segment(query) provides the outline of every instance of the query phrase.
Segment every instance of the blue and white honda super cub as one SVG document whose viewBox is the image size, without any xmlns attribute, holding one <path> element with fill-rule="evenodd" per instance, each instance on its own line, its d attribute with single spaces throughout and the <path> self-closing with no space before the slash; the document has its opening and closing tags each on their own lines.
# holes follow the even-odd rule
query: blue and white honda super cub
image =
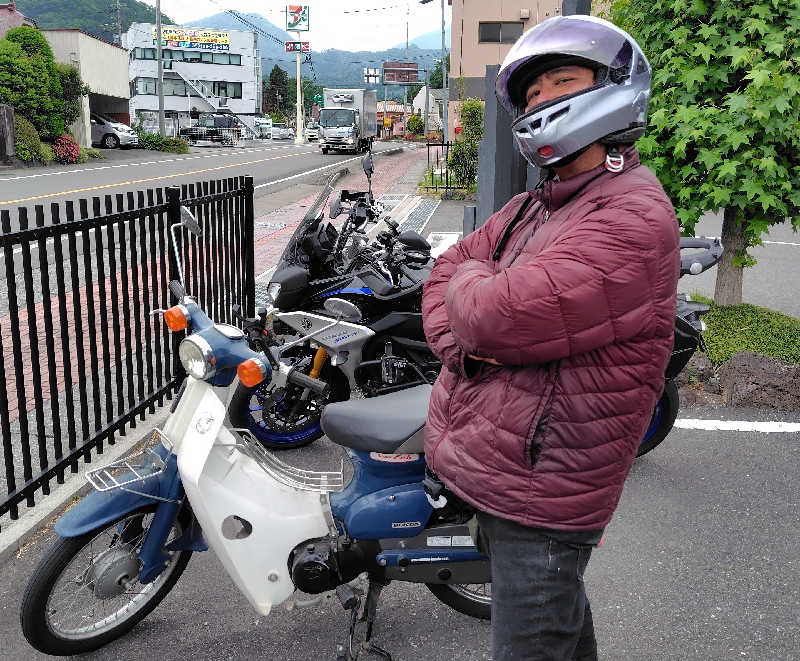
<svg viewBox="0 0 800 661">
<path fill-rule="evenodd" d="M 316 390 L 328 385 L 283 366 L 271 356 L 251 350 L 241 329 L 211 321 L 177 281 L 170 284 L 180 303 L 163 313 L 170 330 L 188 329 L 178 354 L 188 374 L 162 430 L 154 429 L 149 445 L 140 454 L 86 473 L 95 490 L 56 521 L 57 541 L 31 575 L 21 606 L 21 626 L 30 645 L 47 654 L 72 655 L 94 650 L 128 632 L 160 602 L 176 583 L 193 552 L 212 548 L 239 589 L 259 614 L 267 615 L 274 606 L 286 602 L 289 607 L 314 603 L 333 590 L 350 614 L 348 642 L 337 649 L 338 660 L 356 659 L 361 649 L 391 658 L 370 640 L 380 590 L 392 580 L 425 583 L 442 602 L 463 613 L 488 619 L 491 603 L 489 562 L 473 545 L 466 523 L 473 513 L 425 472 L 422 433 L 431 388 L 425 385 L 376 398 L 338 403 L 326 407 L 322 423 L 328 438 L 347 449 L 355 475 L 345 488 L 342 472 L 312 472 L 281 462 L 235 422 L 245 415 L 233 408 L 237 392 L 275 377 Z M 347 313 L 348 301 L 329 299 L 326 304 L 333 329 Z M 200 228 L 185 209 L 183 225 L 198 233 Z M 363 642 L 356 640 L 356 622 L 366 622 Z"/>
</svg>

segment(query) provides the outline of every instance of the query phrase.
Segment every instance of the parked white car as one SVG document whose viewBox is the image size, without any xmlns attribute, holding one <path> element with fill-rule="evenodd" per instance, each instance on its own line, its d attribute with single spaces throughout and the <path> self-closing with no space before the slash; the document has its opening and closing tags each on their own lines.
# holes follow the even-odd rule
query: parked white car
<svg viewBox="0 0 800 661">
<path fill-rule="evenodd" d="M 293 137 L 291 130 L 285 123 L 273 123 L 272 128 L 272 139 L 289 139 Z"/>
<path fill-rule="evenodd" d="M 93 144 L 98 144 L 104 147 L 113 149 L 122 146 L 138 146 L 138 137 L 131 127 L 96 113 L 90 113 L 91 133 L 91 139 Z"/>
<path fill-rule="evenodd" d="M 319 136 L 319 125 L 315 122 L 309 122 L 306 126 L 304 132 L 304 136 L 306 140 L 311 141 L 318 140 Z"/>
<path fill-rule="evenodd" d="M 255 127 L 258 137 L 264 139 L 271 139 L 273 123 L 271 118 L 268 117 L 264 118 L 255 118 Z"/>
</svg>

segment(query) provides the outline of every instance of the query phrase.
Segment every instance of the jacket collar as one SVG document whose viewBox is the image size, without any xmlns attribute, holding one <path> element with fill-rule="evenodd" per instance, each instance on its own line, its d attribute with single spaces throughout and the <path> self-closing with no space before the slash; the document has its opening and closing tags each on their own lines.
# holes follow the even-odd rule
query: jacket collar
<svg viewBox="0 0 800 661">
<path fill-rule="evenodd" d="M 542 202 L 551 214 L 563 206 L 579 192 L 596 179 L 616 176 L 621 173 L 612 173 L 605 168 L 605 162 L 596 167 L 564 181 L 553 179 L 546 181 L 542 187 L 532 191 L 534 197 Z M 638 152 L 634 146 L 630 146 L 623 151 L 624 165 L 622 173 L 640 165 L 640 160 Z"/>
</svg>

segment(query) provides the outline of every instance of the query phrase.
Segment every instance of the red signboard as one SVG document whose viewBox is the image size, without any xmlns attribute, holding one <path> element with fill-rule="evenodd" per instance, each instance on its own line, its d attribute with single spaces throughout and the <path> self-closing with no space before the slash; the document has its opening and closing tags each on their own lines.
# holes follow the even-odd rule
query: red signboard
<svg viewBox="0 0 800 661">
<path fill-rule="evenodd" d="M 398 83 L 417 83 L 419 80 L 418 67 L 417 63 L 393 61 L 388 61 L 383 63 L 383 80 L 385 84 Z"/>
<path fill-rule="evenodd" d="M 285 52 L 301 52 L 306 53 L 310 52 L 310 42 L 302 41 L 304 42 L 296 41 L 289 41 L 285 42 Z"/>
</svg>

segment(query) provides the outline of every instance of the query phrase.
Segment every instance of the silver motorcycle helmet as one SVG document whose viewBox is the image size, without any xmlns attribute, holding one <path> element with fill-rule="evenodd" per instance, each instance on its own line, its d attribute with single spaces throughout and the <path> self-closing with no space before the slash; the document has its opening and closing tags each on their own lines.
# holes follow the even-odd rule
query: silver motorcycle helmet
<svg viewBox="0 0 800 661">
<path fill-rule="evenodd" d="M 641 48 L 629 34 L 605 20 L 590 16 L 553 17 L 527 31 L 513 46 L 503 62 L 496 81 L 496 93 L 499 101 L 514 118 L 512 131 L 522 154 L 533 166 L 546 167 L 566 161 L 598 141 L 610 145 L 631 144 L 644 134 L 651 81 L 651 68 Z M 588 67 L 595 71 L 594 85 L 581 91 L 541 103 L 526 112 L 526 92 L 539 75 L 558 66 L 577 65 Z"/>
</svg>

